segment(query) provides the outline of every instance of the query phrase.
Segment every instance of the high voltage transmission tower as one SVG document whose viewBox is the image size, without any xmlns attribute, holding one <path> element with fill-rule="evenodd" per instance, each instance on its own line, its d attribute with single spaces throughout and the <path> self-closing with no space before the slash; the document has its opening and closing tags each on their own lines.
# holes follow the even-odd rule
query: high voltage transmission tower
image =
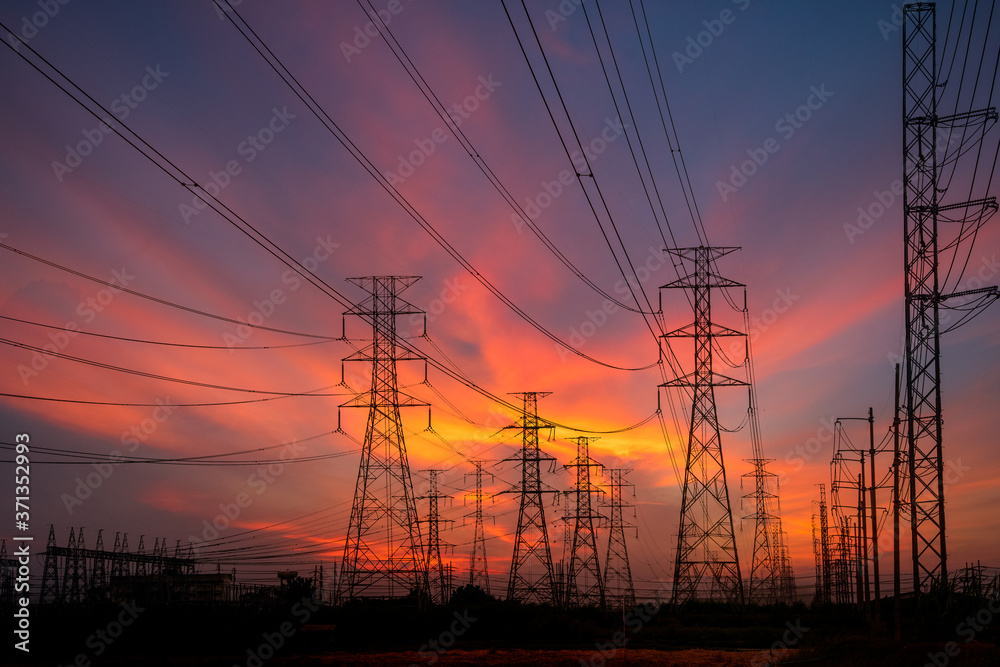
<svg viewBox="0 0 1000 667">
<path fill-rule="evenodd" d="M 794 582 L 791 576 L 790 567 L 779 511 L 777 495 L 770 490 L 769 485 L 778 476 L 766 470 L 766 465 L 775 459 L 754 458 L 745 460 L 753 466 L 753 471 L 744 474 L 743 478 L 752 478 L 755 490 L 742 498 L 753 500 L 754 512 L 744 518 L 754 521 L 754 539 L 747 593 L 747 602 L 765 605 L 782 602 L 791 603 L 794 597 Z"/>
<path fill-rule="evenodd" d="M 815 568 L 813 604 L 817 605 L 825 602 L 822 596 L 823 584 L 823 576 L 822 559 L 820 547 L 820 541 L 817 535 L 816 522 L 816 513 L 811 514 L 811 531 Z"/>
<path fill-rule="evenodd" d="M 535 604 L 557 604 L 557 589 L 544 510 L 543 494 L 557 491 L 542 488 L 540 466 L 541 460 L 554 461 L 552 457 L 542 453 L 539 448 L 538 431 L 548 426 L 537 416 L 537 399 L 548 395 L 552 392 L 526 392 L 514 395 L 523 398 L 523 415 L 521 419 L 522 445 L 520 455 L 509 459 L 521 463 L 522 479 L 519 491 L 520 504 L 506 599 Z"/>
<path fill-rule="evenodd" d="M 158 577 L 179 575 L 184 578 L 195 575 L 196 563 L 193 557 L 193 546 L 189 543 L 187 557 L 182 557 L 179 541 L 174 557 L 167 556 L 166 539 L 159 542 L 159 549 L 148 555 L 141 550 L 134 554 L 128 552 L 127 534 L 121 542 L 121 534 L 117 532 L 113 552 L 104 551 L 103 531 L 99 529 L 95 549 L 87 548 L 82 528 L 78 530 L 71 528 L 67 547 L 58 547 L 54 526 L 50 526 L 40 590 L 39 602 L 43 604 L 72 604 L 99 603 L 108 600 L 112 581 L 122 582 L 133 576 L 145 586 L 151 585 L 146 579 L 151 575 Z M 106 576 L 108 560 L 110 563 L 110 577 Z M 61 561 L 63 566 L 61 582 L 59 574 Z"/>
<path fill-rule="evenodd" d="M 449 600 L 450 586 L 447 580 L 446 569 L 441 554 L 440 523 L 452 521 L 439 518 L 439 500 L 451 497 L 438 493 L 438 484 L 437 475 L 442 470 L 428 469 L 429 485 L 427 494 L 420 498 L 428 500 L 428 517 L 426 521 L 428 526 L 427 563 L 428 570 L 430 601 L 435 604 L 446 604 Z"/>
<path fill-rule="evenodd" d="M 568 607 L 598 606 L 605 608 L 605 589 L 599 564 L 597 538 L 593 520 L 601 521 L 605 518 L 597 512 L 592 501 L 594 495 L 600 493 L 599 487 L 592 481 L 591 470 L 604 467 L 589 456 L 589 443 L 591 438 L 580 435 L 577 439 L 577 457 L 564 467 L 576 469 L 576 479 L 573 492 L 575 496 L 574 513 L 566 518 L 572 522 L 573 528 L 566 577 L 565 602 Z"/>
<path fill-rule="evenodd" d="M 751 322 L 748 309 L 743 305 L 746 353 L 744 362 L 748 384 L 748 421 L 751 438 L 752 458 L 743 460 L 751 464 L 752 471 L 742 476 L 753 480 L 753 491 L 743 496 L 741 501 L 752 500 L 753 513 L 743 518 L 754 521 L 754 538 L 747 594 L 747 602 L 760 604 L 793 603 L 796 596 L 795 584 L 781 519 L 777 476 L 766 468 L 774 459 L 764 458 L 757 400 L 756 379 L 752 355 Z"/>
<path fill-rule="evenodd" d="M 372 364 L 371 389 L 340 406 L 369 408 L 368 417 L 338 588 L 338 598 L 343 601 L 365 596 L 397 596 L 415 593 L 422 601 L 429 594 L 429 584 L 399 408 L 428 405 L 398 391 L 397 361 L 426 360 L 397 344 L 396 322 L 401 315 L 423 315 L 422 311 L 403 300 L 399 294 L 414 283 L 419 277 L 375 276 L 349 279 L 368 292 L 368 296 L 344 314 L 358 316 L 371 324 L 372 337 L 369 345 L 347 357 L 344 361 L 364 361 Z"/>
<path fill-rule="evenodd" d="M 482 503 L 483 499 L 482 483 L 484 474 L 483 467 L 484 461 L 470 460 L 469 462 L 474 466 L 475 490 L 473 495 L 475 506 L 474 512 L 470 515 L 474 517 L 475 522 L 473 546 L 470 558 L 470 565 L 469 584 L 477 586 L 488 594 L 491 594 L 485 538 Z"/>
<path fill-rule="evenodd" d="M 938 159 L 938 127 L 950 131 L 972 125 L 998 119 L 995 107 L 939 117 L 937 110 L 939 89 L 938 75 L 935 6 L 932 2 L 904 5 L 903 37 L 904 163 L 904 227 L 906 403 L 905 413 L 909 471 L 912 552 L 915 592 L 947 584 L 947 553 L 943 469 L 940 361 L 940 310 L 948 299 L 986 294 L 996 296 L 997 287 L 943 294 L 939 274 L 938 222 L 944 212 L 981 208 L 980 218 L 998 206 L 994 197 L 942 206 L 940 202 L 939 168 L 952 159 L 946 151 L 941 164 Z"/>
<path fill-rule="evenodd" d="M 743 604 L 744 594 L 727 485 L 714 392 L 715 386 L 746 386 L 744 382 L 715 373 L 713 369 L 713 339 L 722 336 L 742 336 L 740 332 L 711 322 L 711 289 L 716 288 L 739 287 L 743 285 L 714 273 L 712 267 L 716 261 L 738 248 L 697 247 L 667 250 L 673 255 L 694 265 L 691 273 L 662 287 L 688 289 L 693 293 L 694 322 L 664 336 L 694 338 L 695 367 L 692 373 L 665 383 L 661 387 L 692 387 L 693 401 L 686 459 L 673 587 L 673 602 L 679 604 L 694 599 L 714 600 L 737 604 Z"/>
<path fill-rule="evenodd" d="M 53 603 L 61 600 L 59 587 L 58 564 L 55 558 L 46 558 L 43 569 L 42 583 L 39 598 L 39 602 L 44 603 Z M 50 525 L 50 529 L 47 541 L 46 552 L 49 553 L 57 547 L 54 525 Z M 113 569 L 112 576 L 116 574 Z"/>
<path fill-rule="evenodd" d="M 604 581 L 606 602 L 609 608 L 617 610 L 629 609 L 636 605 L 635 596 L 624 529 L 632 526 L 625 523 L 623 509 L 633 506 L 623 501 L 622 488 L 634 486 L 624 480 L 630 469 L 607 469 L 609 484 L 609 533 L 607 554 L 605 559 L 603 581 Z"/>
<path fill-rule="evenodd" d="M 825 484 L 819 484 L 820 496 L 818 503 L 820 523 L 820 533 L 817 541 L 814 528 L 814 547 L 817 564 L 816 591 L 816 601 L 822 604 L 829 604 L 831 600 L 832 588 L 831 582 L 832 570 L 828 516 L 828 509 Z"/>
<path fill-rule="evenodd" d="M 747 602 L 761 604 L 792 603 L 795 599 L 795 586 L 781 518 L 776 474 L 768 471 L 767 465 L 775 460 L 764 457 L 756 394 L 754 366 L 752 362 L 752 347 L 749 335 L 751 328 L 748 308 L 744 307 L 744 315 L 746 351 L 745 364 L 748 383 L 748 422 L 751 436 L 752 458 L 744 460 L 752 465 L 752 471 L 742 476 L 753 481 L 753 491 L 743 496 L 741 501 L 752 500 L 753 512 L 743 518 L 754 521 L 754 538 L 747 594 Z"/>
<path fill-rule="evenodd" d="M 107 578 L 106 558 L 100 557 L 95 559 L 89 587 L 89 591 L 97 591 L 102 590 L 108 586 L 109 582 Z M 99 553 L 104 553 L 103 530 L 99 530 L 96 544 L 95 551 Z"/>
</svg>

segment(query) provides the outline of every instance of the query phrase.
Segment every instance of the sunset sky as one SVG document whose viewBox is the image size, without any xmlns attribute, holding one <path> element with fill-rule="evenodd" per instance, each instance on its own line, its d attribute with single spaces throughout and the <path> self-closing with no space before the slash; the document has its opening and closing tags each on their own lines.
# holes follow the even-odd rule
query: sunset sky
<svg viewBox="0 0 1000 667">
<path fill-rule="evenodd" d="M 657 289 L 678 277 L 662 249 L 703 245 L 674 164 L 683 164 L 710 245 L 742 247 L 718 262 L 721 272 L 746 286 L 764 450 L 781 479 L 781 507 L 800 593 L 812 591 L 811 521 L 820 482 L 830 485 L 831 421 L 875 412 L 877 440 L 893 421 L 893 365 L 903 350 L 901 13 L 897 2 L 712 1 L 627 3 L 527 0 L 541 50 L 519 1 L 372 0 L 422 79 L 453 119 L 449 129 L 382 38 L 364 33 L 371 19 L 357 2 L 234 3 L 241 16 L 383 179 L 375 179 L 283 81 L 212 1 L 94 3 L 19 0 L 3 3 L 0 20 L 77 86 L 160 168 L 6 46 L 0 50 L 0 244 L 1 365 L 0 424 L 4 444 L 25 431 L 32 437 L 31 524 L 38 541 L 54 523 L 61 544 L 82 525 L 91 547 L 100 528 L 109 550 L 116 530 L 129 533 L 130 546 L 195 537 L 243 492 L 253 500 L 218 538 L 243 578 L 268 583 L 285 563 L 332 563 L 341 559 L 366 418 L 363 410 L 337 410 L 351 395 L 341 382 L 343 305 L 298 275 L 183 186 L 192 181 L 354 303 L 365 294 L 347 278 L 376 275 L 421 276 L 402 296 L 427 312 L 427 338 L 411 344 L 495 395 L 541 390 L 540 416 L 566 426 L 541 445 L 561 466 L 544 481 L 566 490 L 575 436 L 643 423 L 663 405 L 668 442 L 656 418 L 633 430 L 601 435 L 590 454 L 607 467 L 631 467 L 636 511 L 629 549 L 639 597 L 647 596 L 672 575 L 690 404 L 658 388 L 656 321 L 607 302 L 605 294 L 636 308 L 618 261 L 645 310 L 662 306 L 662 330 L 681 328 L 693 315 L 682 291 Z M 1000 566 L 999 308 L 942 337 L 947 516 L 950 567 L 977 560 Z M 400 385 L 432 407 L 432 432 L 423 407 L 403 411 L 416 493 L 426 492 L 426 469 L 441 469 L 450 556 L 464 579 L 471 537 L 468 459 L 504 460 L 518 451 L 513 412 L 437 371 L 401 363 Z M 999 35 L 988 29 L 985 7 L 971 23 L 948 4 L 937 5 L 943 114 L 992 106 Z M 994 221 L 961 245 L 943 293 L 998 283 L 1000 232 Z M 995 194 L 996 130 L 964 155 L 942 201 L 949 203 Z M 486 505 L 493 592 L 504 590 L 518 508 L 510 493 Z M 751 452 L 748 428 L 722 434 L 730 495 L 737 518 Z M 169 459 L 237 453 L 238 466 L 135 463 L 97 470 L 94 463 L 108 455 Z M 740 428 L 748 409 L 746 388 L 716 390 L 722 427 Z M 532 320 L 535 327 L 484 286 L 383 188 L 384 181 L 473 270 Z M 528 214 L 573 271 L 526 226 L 480 167 Z M 508 490 L 521 473 L 509 462 L 491 467 L 490 491 Z M 719 324 L 742 329 L 742 314 L 717 293 L 712 312 Z M 367 389 L 369 368 L 349 362 L 344 375 L 353 391 Z M 547 506 L 556 554 L 562 549 L 562 506 Z M 744 573 L 749 572 L 752 524 L 744 521 L 738 540 Z M 53 264 L 157 298 L 153 301 L 84 279 Z M 694 361 L 690 343 L 672 342 L 685 373 Z M 721 338 L 726 356 L 742 363 L 743 344 Z M 31 351 L 45 346 L 102 367 Z M 13 464 L 7 464 L 0 491 L 13 496 Z M 347 336 L 368 336 L 358 318 L 347 318 Z M 418 319 L 403 316 L 399 332 L 419 335 Z M 866 440 L 864 423 L 847 422 L 852 441 Z M 22 44 L 17 50 L 66 85 Z M 651 33 L 659 70 L 647 70 Z M 718 361 L 717 371 L 740 377 L 743 371 Z M 800 452 L 815 437 L 823 447 L 803 457 Z M 40 448 L 86 453 L 75 460 Z M 234 319 L 286 332 L 239 327 Z M 963 146 L 956 132 L 946 150 Z"/>
</svg>

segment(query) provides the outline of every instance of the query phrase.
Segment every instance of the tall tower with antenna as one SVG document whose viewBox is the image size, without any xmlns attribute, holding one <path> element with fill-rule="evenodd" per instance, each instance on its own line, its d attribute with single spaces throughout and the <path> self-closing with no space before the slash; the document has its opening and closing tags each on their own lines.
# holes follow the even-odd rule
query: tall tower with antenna
<svg viewBox="0 0 1000 667">
<path fill-rule="evenodd" d="M 419 277 L 375 276 L 349 279 L 369 295 L 345 314 L 360 317 L 371 326 L 371 343 L 344 360 L 370 362 L 372 369 L 371 389 L 340 406 L 368 409 L 368 417 L 338 588 L 338 598 L 343 601 L 366 596 L 390 597 L 413 594 L 424 600 L 429 592 L 428 575 L 400 414 L 401 407 L 426 406 L 398 389 L 397 362 L 423 359 L 397 344 L 397 317 L 424 313 L 400 297 L 400 293 L 417 281 Z"/>
<path fill-rule="evenodd" d="M 695 248 L 668 249 L 669 253 L 694 266 L 690 274 L 662 287 L 690 290 L 693 297 L 694 323 L 664 335 L 694 339 L 694 372 L 661 385 L 665 387 L 688 387 L 694 390 L 682 496 L 672 600 L 678 604 L 694 599 L 710 600 L 741 604 L 745 599 L 729 498 L 714 392 L 716 386 L 746 386 L 744 382 L 713 372 L 713 340 L 722 336 L 742 336 L 741 332 L 714 323 L 711 319 L 711 292 L 712 288 L 743 287 L 740 283 L 722 277 L 712 270 L 716 261 L 738 248 L 699 247 Z"/>
<path fill-rule="evenodd" d="M 522 446 L 520 454 L 512 459 L 520 463 L 523 478 L 519 490 L 520 504 L 506 599 L 535 604 L 558 604 L 551 551 L 544 509 L 543 494 L 556 492 L 542 487 L 540 464 L 542 460 L 555 461 L 552 457 L 542 453 L 539 447 L 539 431 L 547 425 L 537 417 L 537 399 L 546 396 L 551 392 L 525 392 L 513 395 L 523 398 L 523 408 L 520 426 L 522 434 Z"/>
</svg>

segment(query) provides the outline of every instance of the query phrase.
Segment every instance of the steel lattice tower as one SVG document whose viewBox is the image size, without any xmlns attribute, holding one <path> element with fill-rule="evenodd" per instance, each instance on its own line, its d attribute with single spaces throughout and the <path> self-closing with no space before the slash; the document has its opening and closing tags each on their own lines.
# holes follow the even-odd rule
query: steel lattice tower
<svg viewBox="0 0 1000 667">
<path fill-rule="evenodd" d="M 602 490 L 591 480 L 591 469 L 600 469 L 604 467 L 589 456 L 589 443 L 591 438 L 582 436 L 577 438 L 577 457 L 564 467 L 576 469 L 576 480 L 573 492 L 575 496 L 575 511 L 568 519 L 573 521 L 573 529 L 569 559 L 567 564 L 565 600 L 568 607 L 598 606 L 603 609 L 605 605 L 605 588 L 599 563 L 597 541 L 594 525 L 595 518 L 600 523 L 605 517 L 595 510 L 592 501 L 593 496 Z"/>
<path fill-rule="evenodd" d="M 419 277 L 376 276 L 348 279 L 370 295 L 344 314 L 358 316 L 371 323 L 372 339 L 368 346 L 347 357 L 344 361 L 364 361 L 372 364 L 371 389 L 340 406 L 369 408 L 368 418 L 342 566 L 338 598 L 345 601 L 364 596 L 391 597 L 415 593 L 423 600 L 428 593 L 429 584 L 400 414 L 400 407 L 426 405 L 398 391 L 396 362 L 424 359 L 397 345 L 396 324 L 398 316 L 423 313 L 399 297 L 399 293 L 413 284 Z"/>
<path fill-rule="evenodd" d="M 521 463 L 522 479 L 520 489 L 520 506 L 506 599 L 529 603 L 554 605 L 558 603 L 549 538 L 543 503 L 543 494 L 556 492 L 542 489 L 540 466 L 542 460 L 555 460 L 539 451 L 538 431 L 547 425 L 537 417 L 537 398 L 548 396 L 550 392 L 526 392 L 514 395 L 523 398 L 523 415 L 521 420 L 522 444 L 520 455 L 512 459 Z"/>
<path fill-rule="evenodd" d="M 947 583 L 947 553 L 943 469 L 940 364 L 940 305 L 947 299 L 989 292 L 996 293 L 995 287 L 942 295 L 938 269 L 938 222 L 940 213 L 975 206 L 997 210 L 994 197 L 943 206 L 939 201 L 938 127 L 954 128 L 974 122 L 998 119 L 995 107 L 945 116 L 937 116 L 938 84 L 937 74 L 935 5 L 930 3 L 905 4 L 903 28 L 904 228 L 906 400 L 905 413 L 909 471 L 912 553 L 915 592 Z"/>
<path fill-rule="evenodd" d="M 92 592 L 96 592 L 103 596 L 108 584 L 106 569 L 106 560 L 104 556 L 103 530 L 99 529 L 95 551 L 102 555 L 95 556 L 91 578 L 90 588 Z"/>
<path fill-rule="evenodd" d="M 715 386 L 746 386 L 744 382 L 713 372 L 713 339 L 722 336 L 742 336 L 740 332 L 711 322 L 711 292 L 712 288 L 739 287 L 744 285 L 717 275 L 712 269 L 714 262 L 738 248 L 697 247 L 667 250 L 674 256 L 694 263 L 693 272 L 662 287 L 688 289 L 693 293 L 694 323 L 669 333 L 664 337 L 688 337 L 694 339 L 695 367 L 692 373 L 661 385 L 665 387 L 691 387 L 693 391 L 692 413 L 686 460 L 673 588 L 673 601 L 679 604 L 695 598 L 743 604 L 744 594 L 724 465 L 714 392 Z"/>
<path fill-rule="evenodd" d="M 127 532 L 124 537 L 124 541 L 122 541 L 122 536 L 120 532 L 116 532 L 115 542 L 113 547 L 111 569 L 110 576 L 112 580 L 130 574 L 125 561 L 124 554 L 128 549 Z"/>
<path fill-rule="evenodd" d="M 768 471 L 767 466 L 775 460 L 764 458 L 761 432 L 757 404 L 756 381 L 752 357 L 751 325 L 748 309 L 744 307 L 744 315 L 746 354 L 744 363 L 748 382 L 748 419 L 752 449 L 752 458 L 744 460 L 752 465 L 752 472 L 742 475 L 753 480 L 753 492 L 743 496 L 741 502 L 751 500 L 753 504 L 753 513 L 743 519 L 754 520 L 754 539 L 747 595 L 747 602 L 760 604 L 791 603 L 795 600 L 795 586 L 781 519 L 777 475 Z"/>
<path fill-rule="evenodd" d="M 148 566 L 146 558 L 140 558 L 136 564 L 135 571 L 135 576 L 140 577 L 146 577 L 148 574 Z M 141 557 L 145 557 L 144 535 L 140 535 L 137 551 L 137 555 Z"/>
<path fill-rule="evenodd" d="M 815 580 L 813 604 L 821 604 L 824 602 L 822 598 L 823 580 L 822 557 L 820 543 L 816 529 L 816 513 L 811 515 L 811 523 L 812 545 L 814 554 L 815 570 Z"/>
<path fill-rule="evenodd" d="M 752 500 L 754 509 L 753 513 L 743 518 L 754 520 L 754 539 L 747 593 L 747 602 L 767 605 L 789 600 L 785 600 L 787 586 L 785 581 L 787 565 L 785 561 L 784 537 L 777 508 L 778 496 L 770 491 L 769 482 L 778 475 L 767 471 L 766 466 L 775 459 L 754 458 L 744 460 L 753 466 L 753 470 L 742 476 L 753 479 L 754 491 L 742 498 Z"/>
<path fill-rule="evenodd" d="M 633 486 L 622 480 L 631 471 L 628 469 L 607 469 L 610 493 L 609 506 L 609 538 L 603 578 L 607 605 L 611 609 L 622 610 L 634 607 L 636 603 L 624 529 L 630 526 L 625 523 L 623 509 L 632 506 L 623 502 L 622 487 Z"/>
<path fill-rule="evenodd" d="M 440 518 L 439 507 L 439 500 L 450 496 L 438 494 L 438 484 L 437 475 L 442 470 L 426 469 L 429 476 L 429 486 L 427 495 L 421 498 L 428 500 L 428 517 L 426 521 L 428 525 L 427 563 L 429 582 L 430 601 L 435 604 L 446 604 L 449 600 L 449 593 L 443 560 L 441 554 L 440 525 L 442 521 L 451 522 Z"/>
<path fill-rule="evenodd" d="M 71 528 L 67 547 L 68 553 L 64 563 L 63 588 L 63 601 L 73 604 L 80 604 L 84 593 L 86 581 L 86 562 L 80 558 L 80 550 L 83 540 L 82 527 L 79 534 L 79 546 L 73 528 Z"/>
<path fill-rule="evenodd" d="M 905 408 L 909 471 L 914 589 L 919 592 L 925 583 L 943 582 L 947 576 L 941 420 L 937 222 L 936 71 L 936 23 L 933 3 L 904 6 L 904 227 L 906 394 Z"/>
<path fill-rule="evenodd" d="M 50 530 L 48 535 L 41 587 L 39 599 L 40 603 L 53 603 L 61 601 L 59 581 L 57 556 L 55 555 L 56 539 L 54 529 L 54 525 L 50 525 Z"/>
<path fill-rule="evenodd" d="M 483 461 L 470 460 L 469 462 L 475 467 L 475 490 L 474 495 L 475 509 L 472 515 L 475 520 L 473 547 L 470 559 L 470 569 L 469 584 L 477 586 L 487 593 L 491 594 L 487 559 L 482 505 L 483 495 L 482 487 L 483 471 L 482 467 Z"/>
<path fill-rule="evenodd" d="M 817 598 L 820 603 L 831 603 L 832 585 L 831 579 L 833 575 L 830 548 L 828 516 L 828 509 L 825 484 L 819 484 L 820 494 L 820 499 L 818 503 L 820 520 L 820 532 L 817 555 L 818 560 L 817 567 L 821 572 L 817 577 Z"/>
</svg>

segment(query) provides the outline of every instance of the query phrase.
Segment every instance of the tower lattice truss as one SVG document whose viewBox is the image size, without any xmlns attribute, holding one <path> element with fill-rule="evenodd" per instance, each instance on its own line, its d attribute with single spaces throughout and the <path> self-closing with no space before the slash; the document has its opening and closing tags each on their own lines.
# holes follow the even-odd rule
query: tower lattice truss
<svg viewBox="0 0 1000 667">
<path fill-rule="evenodd" d="M 566 518 L 573 526 L 569 559 L 566 574 L 566 605 L 570 607 L 598 606 L 605 608 L 605 588 L 599 561 L 595 520 L 600 524 L 605 517 L 597 512 L 592 498 L 601 491 L 592 480 L 591 470 L 603 467 L 589 456 L 589 437 L 577 437 L 577 457 L 565 467 L 576 469 L 576 482 L 574 486 L 575 504 L 574 512 Z"/>
<path fill-rule="evenodd" d="M 631 469 L 608 469 L 609 489 L 609 528 L 608 547 L 604 565 L 604 578 L 606 601 L 609 608 L 616 610 L 632 609 L 636 603 L 625 535 L 625 528 L 633 527 L 624 521 L 624 509 L 633 506 L 623 501 L 622 488 L 633 486 L 624 479 Z"/>
<path fill-rule="evenodd" d="M 947 555 L 943 463 L 940 352 L 940 308 L 947 308 L 949 300 L 997 296 L 996 286 L 945 294 L 939 274 L 939 220 L 965 225 L 998 209 L 995 197 L 945 205 L 938 199 L 946 193 L 951 177 L 939 179 L 944 168 L 953 164 L 963 152 L 974 152 L 965 137 L 969 126 L 984 129 L 998 119 L 995 107 L 947 115 L 938 115 L 938 95 L 947 83 L 938 82 L 935 5 L 929 2 L 903 5 L 904 194 L 905 346 L 906 400 L 905 411 L 914 588 L 916 592 L 947 583 Z M 938 129 L 943 129 L 946 136 L 962 136 L 962 150 L 941 150 Z"/>
<path fill-rule="evenodd" d="M 398 295 L 415 282 L 417 277 L 378 276 L 349 279 L 368 293 L 368 297 L 344 314 L 359 317 L 371 326 L 371 344 L 344 359 L 371 363 L 371 389 L 340 406 L 369 409 L 338 591 L 339 598 L 344 601 L 360 597 L 393 597 L 414 594 L 424 600 L 429 594 L 428 570 L 423 547 L 399 408 L 427 405 L 399 391 L 397 377 L 397 362 L 425 359 L 398 344 L 396 327 L 397 317 L 424 314 Z"/>
<path fill-rule="evenodd" d="M 470 557 L 470 563 L 469 584 L 478 587 L 490 595 L 490 583 L 486 550 L 486 544 L 484 524 L 483 499 L 483 461 L 469 460 L 475 468 L 474 476 L 475 480 L 474 503 L 475 510 L 471 515 L 475 520 L 473 546 Z"/>
<path fill-rule="evenodd" d="M 506 599 L 535 604 L 558 604 L 558 598 L 543 500 L 544 494 L 556 491 L 543 488 L 540 471 L 540 461 L 554 459 L 542 453 L 539 447 L 539 430 L 546 425 L 537 416 L 537 398 L 546 396 L 549 392 L 525 392 L 517 395 L 523 398 L 523 415 L 521 419 L 522 443 L 521 453 L 513 460 L 519 461 L 522 471 L 522 479 L 520 489 L 520 504 Z"/>
<path fill-rule="evenodd" d="M 739 287 L 743 285 L 717 275 L 713 268 L 716 261 L 737 248 L 698 247 L 667 250 L 672 254 L 694 266 L 690 274 L 663 287 L 691 290 L 695 322 L 664 336 L 693 338 L 695 362 L 693 372 L 660 386 L 690 388 L 692 392 L 692 407 L 683 486 L 673 588 L 673 601 L 679 604 L 695 599 L 742 604 L 744 595 L 726 476 L 714 391 L 716 386 L 741 386 L 747 383 L 713 372 L 713 339 L 722 336 L 741 336 L 741 332 L 713 323 L 711 319 L 711 289 L 716 288 Z"/>
</svg>

